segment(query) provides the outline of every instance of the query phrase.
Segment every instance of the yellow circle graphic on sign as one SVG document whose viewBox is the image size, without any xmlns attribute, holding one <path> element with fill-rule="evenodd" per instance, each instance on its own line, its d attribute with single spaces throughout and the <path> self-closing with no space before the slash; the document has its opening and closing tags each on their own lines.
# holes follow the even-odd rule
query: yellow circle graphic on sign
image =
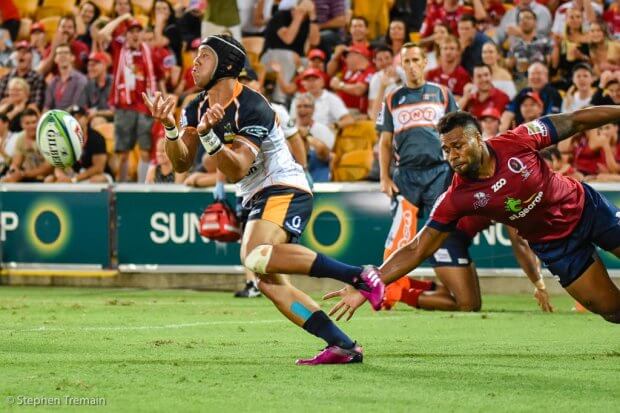
<svg viewBox="0 0 620 413">
<path fill-rule="evenodd" d="M 306 240 L 310 248 L 318 252 L 324 253 L 328 255 L 337 255 L 343 251 L 349 242 L 350 234 L 350 227 L 347 212 L 338 206 L 327 204 L 316 206 L 308 223 L 308 227 L 306 231 Z M 340 232 L 336 241 L 328 245 L 322 244 L 317 238 L 314 231 L 314 225 L 318 216 L 328 212 L 332 214 L 338 219 L 340 227 Z"/>
<path fill-rule="evenodd" d="M 60 253 L 66 245 L 69 239 L 69 235 L 71 231 L 70 222 L 63 207 L 54 200 L 39 200 L 36 204 L 32 206 L 27 217 L 27 237 L 33 247 L 40 253 L 48 256 Z M 58 235 L 53 241 L 47 242 L 41 239 L 37 231 L 37 222 L 43 213 L 51 213 L 58 219 L 59 227 Z"/>
</svg>

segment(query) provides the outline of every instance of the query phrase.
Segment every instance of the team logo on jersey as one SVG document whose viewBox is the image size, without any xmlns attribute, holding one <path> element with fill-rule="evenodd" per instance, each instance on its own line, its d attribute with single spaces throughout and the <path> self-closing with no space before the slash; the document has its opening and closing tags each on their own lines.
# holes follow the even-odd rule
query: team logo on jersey
<svg viewBox="0 0 620 413">
<path fill-rule="evenodd" d="M 515 157 L 511 157 L 508 161 L 507 166 L 510 171 L 516 174 L 520 174 L 524 180 L 528 179 L 531 174 L 531 172 L 519 158 Z"/>
<path fill-rule="evenodd" d="M 543 192 L 541 191 L 534 194 L 524 201 L 514 198 L 508 196 L 505 200 L 505 210 L 513 214 L 508 217 L 511 221 L 519 219 L 524 217 L 532 211 L 541 201 L 543 196 Z"/>
<path fill-rule="evenodd" d="M 434 107 L 423 107 L 419 108 L 415 108 L 409 111 L 405 110 L 400 110 L 398 114 L 398 120 L 401 125 L 405 126 L 409 123 L 431 123 L 438 117 L 437 112 Z"/>
<path fill-rule="evenodd" d="M 543 136 L 547 136 L 548 130 L 547 132 L 547 128 L 544 124 L 544 123 L 539 120 L 536 120 L 525 124 L 526 129 L 528 130 L 528 134 L 531 135 L 535 135 L 539 134 Z"/>
<path fill-rule="evenodd" d="M 224 143 L 231 143 L 234 139 L 237 135 L 233 132 L 232 127 L 230 123 L 227 123 L 224 127 Z"/>
<path fill-rule="evenodd" d="M 251 135 L 260 139 L 263 139 L 268 135 L 269 131 L 265 127 L 256 125 L 257 126 L 249 126 L 245 127 L 239 131 L 245 134 Z"/>
<path fill-rule="evenodd" d="M 478 192 L 474 194 L 474 198 L 475 200 L 473 205 L 475 210 L 476 209 L 485 207 L 488 203 L 491 197 L 484 192 Z"/>
</svg>

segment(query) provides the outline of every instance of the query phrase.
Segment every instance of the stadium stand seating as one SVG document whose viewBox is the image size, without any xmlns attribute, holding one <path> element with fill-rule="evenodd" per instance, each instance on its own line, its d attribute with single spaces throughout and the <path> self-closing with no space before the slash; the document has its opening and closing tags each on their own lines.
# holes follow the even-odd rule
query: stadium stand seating
<svg viewBox="0 0 620 413">
<path fill-rule="evenodd" d="M 333 181 L 355 181 L 364 179 L 368 174 L 372 165 L 373 157 L 373 146 L 376 140 L 376 135 L 373 122 L 368 120 L 359 120 L 353 124 L 343 128 L 337 136 L 333 150 L 334 154 L 332 173 Z"/>
</svg>

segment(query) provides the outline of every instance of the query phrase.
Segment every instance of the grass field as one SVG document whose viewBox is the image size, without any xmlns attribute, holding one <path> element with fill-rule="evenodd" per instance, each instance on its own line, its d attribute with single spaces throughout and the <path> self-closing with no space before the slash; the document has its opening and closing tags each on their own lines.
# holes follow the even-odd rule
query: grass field
<svg viewBox="0 0 620 413">
<path fill-rule="evenodd" d="M 156 291 L 109 289 L 40 288 L 2 287 L 0 293 L 0 411 L 40 411 L 66 409 L 69 397 L 102 398 L 97 406 L 80 406 L 74 410 L 139 411 L 284 411 L 288 412 L 365 411 L 542 411 L 607 412 L 620 411 L 620 326 L 610 324 L 595 315 L 571 313 L 572 302 L 566 297 L 554 297 L 557 314 L 540 314 L 530 296 L 485 296 L 482 313 L 467 314 L 413 311 L 402 306 L 391 312 L 373 314 L 367 307 L 343 328 L 365 346 L 365 361 L 362 365 L 303 367 L 294 366 L 295 358 L 311 356 L 322 347 L 322 342 L 283 320 L 266 299 L 245 300 L 233 299 L 230 294 L 178 290 Z M 23 403 L 42 402 L 47 397 L 48 406 L 27 406 Z"/>
</svg>

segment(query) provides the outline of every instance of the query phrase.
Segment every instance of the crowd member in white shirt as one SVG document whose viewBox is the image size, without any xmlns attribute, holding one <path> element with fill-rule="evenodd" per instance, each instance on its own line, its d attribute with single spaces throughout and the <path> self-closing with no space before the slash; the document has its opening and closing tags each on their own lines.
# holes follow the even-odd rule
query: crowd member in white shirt
<svg viewBox="0 0 620 413">
<path fill-rule="evenodd" d="M 603 9 L 601 5 L 591 0 L 572 0 L 561 5 L 557 8 L 554 17 L 553 25 L 551 30 L 552 34 L 559 37 L 563 37 L 565 33 L 566 23 L 567 11 L 574 8 L 583 11 L 583 29 L 587 31 L 589 24 L 595 22 L 598 16 L 602 15 Z"/>
<path fill-rule="evenodd" d="M 594 93 L 592 86 L 593 78 L 593 69 L 587 62 L 579 62 L 573 66 L 572 81 L 573 83 L 568 90 L 563 100 L 561 110 L 563 112 L 571 112 L 591 105 L 591 99 Z"/>
<path fill-rule="evenodd" d="M 314 121 L 327 125 L 333 129 L 337 130 L 354 123 L 354 119 L 339 96 L 325 89 L 325 76 L 324 72 L 313 68 L 308 68 L 301 74 L 302 84 L 307 92 L 313 96 L 315 100 L 315 109 L 313 117 Z M 291 119 L 296 120 L 297 116 L 296 104 L 297 95 L 291 104 L 290 115 Z"/>
<path fill-rule="evenodd" d="M 328 182 L 330 179 L 330 168 L 331 152 L 334 146 L 335 140 L 335 135 L 327 126 L 313 119 L 315 108 L 315 100 L 312 94 L 308 93 L 304 93 L 297 96 L 295 102 L 297 115 L 296 124 L 298 130 L 302 138 L 306 144 L 306 151 L 308 155 L 308 170 L 314 182 Z"/>
<path fill-rule="evenodd" d="M 377 71 L 372 76 L 370 80 L 368 94 L 368 115 L 371 120 L 375 120 L 385 96 L 403 85 L 405 76 L 401 66 L 396 67 L 392 65 L 393 59 L 393 52 L 391 48 L 387 46 L 378 46 L 375 50 L 373 61 Z"/>
</svg>

